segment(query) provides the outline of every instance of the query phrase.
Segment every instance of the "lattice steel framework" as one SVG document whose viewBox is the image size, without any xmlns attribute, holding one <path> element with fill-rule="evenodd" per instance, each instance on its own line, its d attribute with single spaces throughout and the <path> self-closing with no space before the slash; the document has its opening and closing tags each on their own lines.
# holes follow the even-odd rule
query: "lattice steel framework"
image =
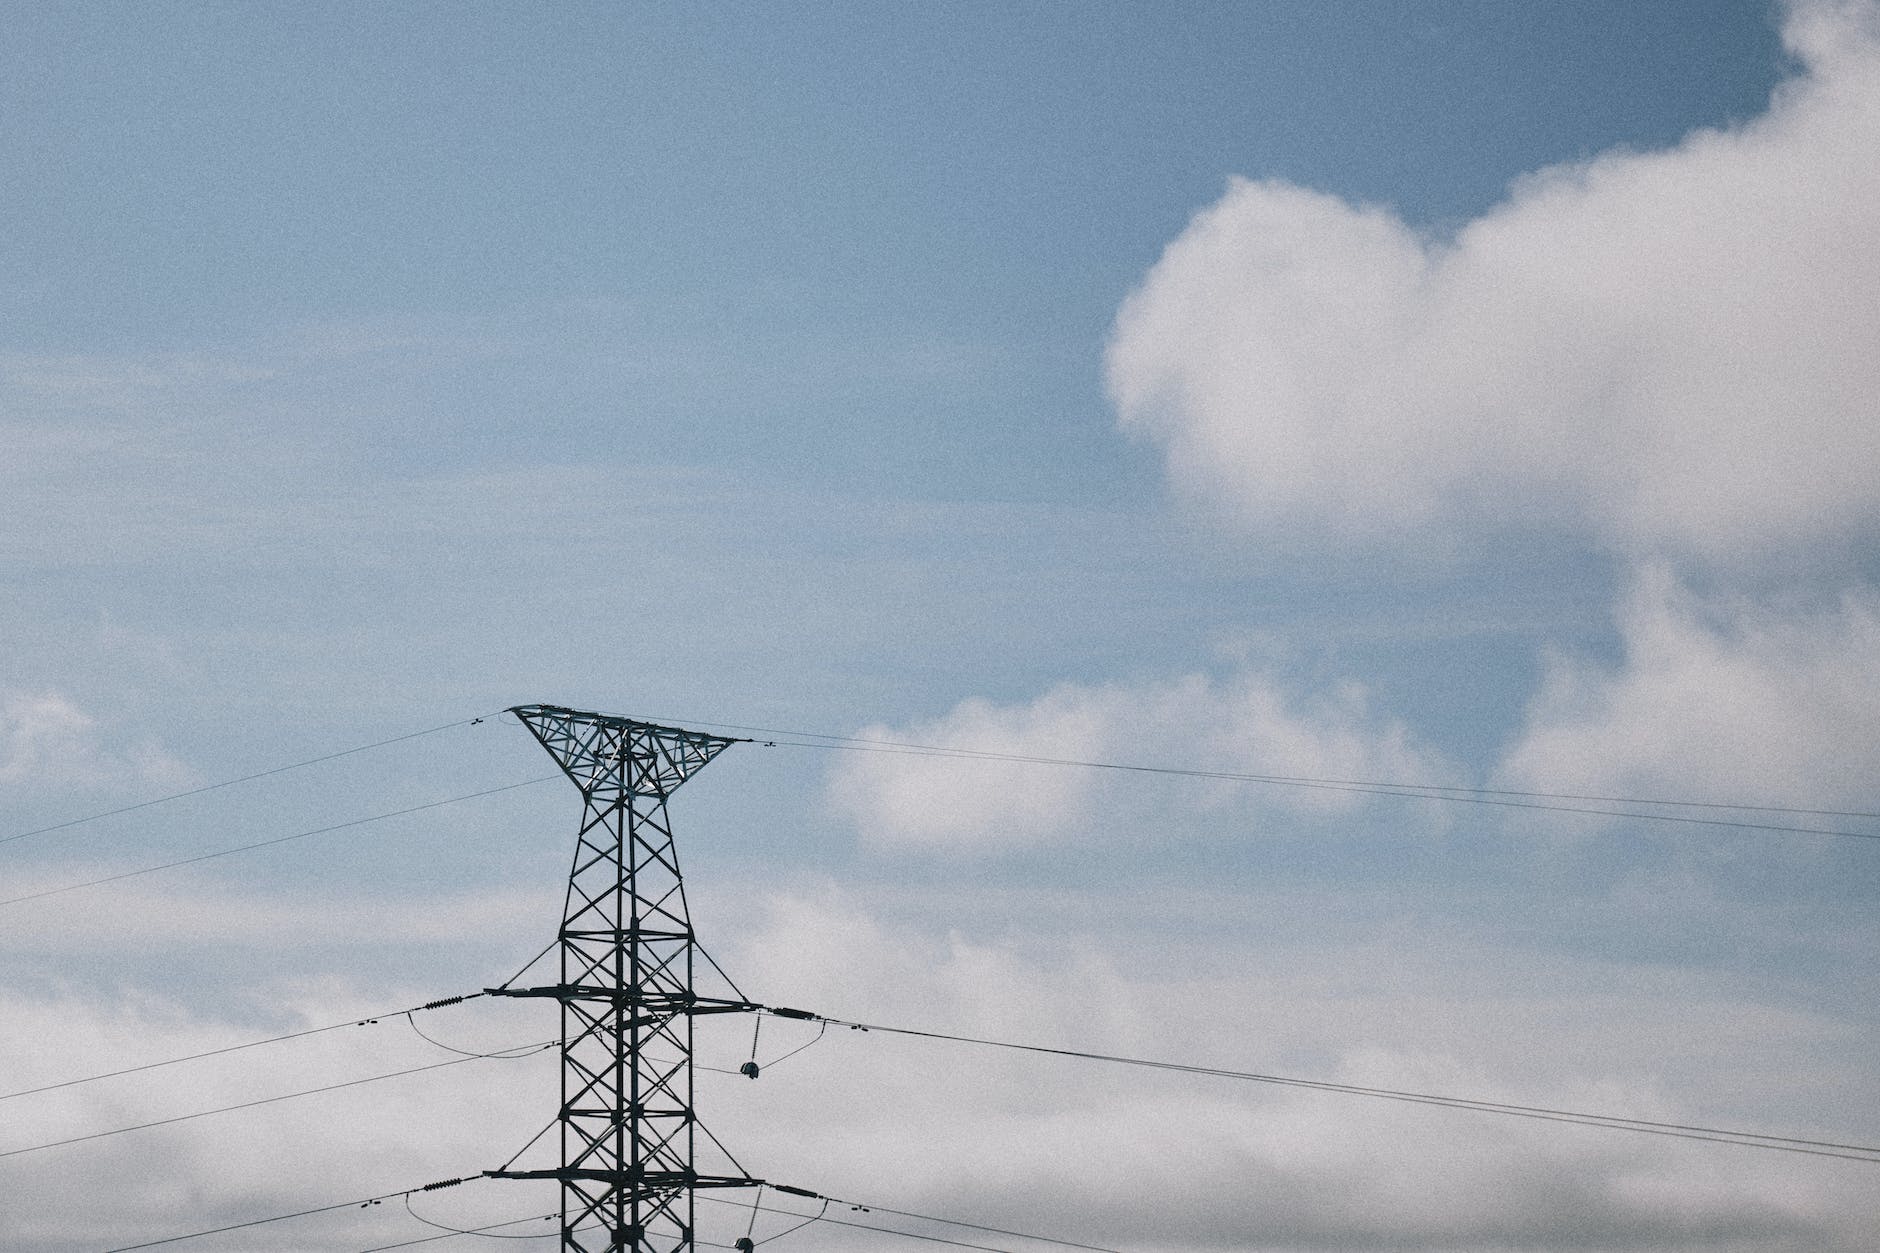
<svg viewBox="0 0 1880 1253">
<path fill-rule="evenodd" d="M 561 1003 L 563 1068 L 560 1115 L 562 1166 L 555 1170 L 489 1172 L 504 1178 L 557 1178 L 562 1184 L 561 1248 L 580 1253 L 690 1253 L 694 1246 L 695 1188 L 743 1187 L 759 1182 L 740 1176 L 703 1176 L 694 1167 L 696 1117 L 692 1105 L 693 1018 L 696 1014 L 756 1009 L 744 1002 L 697 997 L 692 990 L 695 943 L 667 811 L 670 794 L 736 739 L 566 708 L 534 705 L 511 709 L 582 792 L 583 812 L 560 935 L 560 982 L 554 987 L 507 990 L 504 995 L 553 997 Z"/>
</svg>

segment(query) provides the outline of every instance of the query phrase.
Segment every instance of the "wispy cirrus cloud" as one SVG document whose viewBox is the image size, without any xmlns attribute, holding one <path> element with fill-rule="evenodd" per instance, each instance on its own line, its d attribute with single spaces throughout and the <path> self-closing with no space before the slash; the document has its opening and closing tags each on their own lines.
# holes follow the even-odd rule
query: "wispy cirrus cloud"
<svg viewBox="0 0 1880 1253">
<path fill-rule="evenodd" d="M 195 777 L 190 768 L 147 735 L 125 740 L 98 718 L 59 691 L 0 692 L 0 785 L 46 789 L 60 789 L 81 786 L 117 786 L 178 787 L 188 785 Z"/>
</svg>

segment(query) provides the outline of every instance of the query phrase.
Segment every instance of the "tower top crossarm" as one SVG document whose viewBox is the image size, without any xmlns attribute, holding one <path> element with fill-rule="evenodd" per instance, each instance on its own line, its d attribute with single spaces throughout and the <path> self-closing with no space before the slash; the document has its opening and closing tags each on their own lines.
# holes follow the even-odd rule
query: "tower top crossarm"
<svg viewBox="0 0 1880 1253">
<path fill-rule="evenodd" d="M 560 767 L 589 799 L 608 796 L 648 796 L 664 798 L 726 747 L 746 740 L 645 722 L 624 717 L 557 706 L 536 704 L 512 707 L 509 711 L 543 744 Z"/>
</svg>

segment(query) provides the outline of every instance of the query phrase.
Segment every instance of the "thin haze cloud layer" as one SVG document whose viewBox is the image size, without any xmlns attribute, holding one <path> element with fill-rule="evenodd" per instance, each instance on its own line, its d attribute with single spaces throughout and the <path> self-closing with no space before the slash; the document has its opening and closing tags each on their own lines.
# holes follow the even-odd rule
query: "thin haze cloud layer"
<svg viewBox="0 0 1880 1253">
<path fill-rule="evenodd" d="M 188 785 L 193 779 L 188 767 L 149 738 L 116 750 L 110 745 L 115 736 L 92 715 L 64 694 L 54 691 L 24 692 L 0 690 L 0 785 L 48 788 L 80 788 L 131 784 L 149 789 L 172 789 Z"/>
<path fill-rule="evenodd" d="M 1803 70 L 1778 91 L 1767 114 L 1732 130 L 1695 132 L 1669 152 L 1614 152 L 1523 179 L 1505 203 L 1444 238 L 1421 233 L 1392 212 L 1279 181 L 1238 180 L 1173 242 L 1117 316 L 1107 380 L 1125 429 L 1162 447 L 1175 486 L 1255 535 L 1303 537 L 1324 531 L 1386 545 L 1454 543 L 1479 527 L 1569 527 L 1621 553 L 1666 552 L 1728 563 L 1777 560 L 1802 548 L 1870 539 L 1880 518 L 1880 354 L 1880 215 L 1880 21 L 1868 5 L 1809 4 L 1793 9 L 1784 37 Z"/>
</svg>

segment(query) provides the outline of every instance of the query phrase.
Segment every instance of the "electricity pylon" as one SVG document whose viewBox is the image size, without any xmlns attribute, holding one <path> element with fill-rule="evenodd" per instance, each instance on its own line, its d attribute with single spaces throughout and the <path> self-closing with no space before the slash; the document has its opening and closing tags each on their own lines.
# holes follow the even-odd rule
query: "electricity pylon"
<svg viewBox="0 0 1880 1253">
<path fill-rule="evenodd" d="M 701 1176 L 694 1167 L 693 1020 L 697 1014 L 754 1011 L 753 1003 L 698 997 L 692 987 L 695 943 L 666 806 L 672 792 L 736 739 L 553 706 L 533 705 L 511 709 L 582 792 L 583 812 L 559 936 L 560 980 L 547 988 L 488 990 L 498 995 L 548 997 L 560 1001 L 562 1022 L 561 1165 L 558 1169 L 486 1172 L 498 1178 L 558 1179 L 562 1185 L 561 1248 L 580 1253 L 691 1253 L 694 1247 L 695 1189 L 755 1186 L 761 1181 L 742 1176 Z"/>
</svg>

